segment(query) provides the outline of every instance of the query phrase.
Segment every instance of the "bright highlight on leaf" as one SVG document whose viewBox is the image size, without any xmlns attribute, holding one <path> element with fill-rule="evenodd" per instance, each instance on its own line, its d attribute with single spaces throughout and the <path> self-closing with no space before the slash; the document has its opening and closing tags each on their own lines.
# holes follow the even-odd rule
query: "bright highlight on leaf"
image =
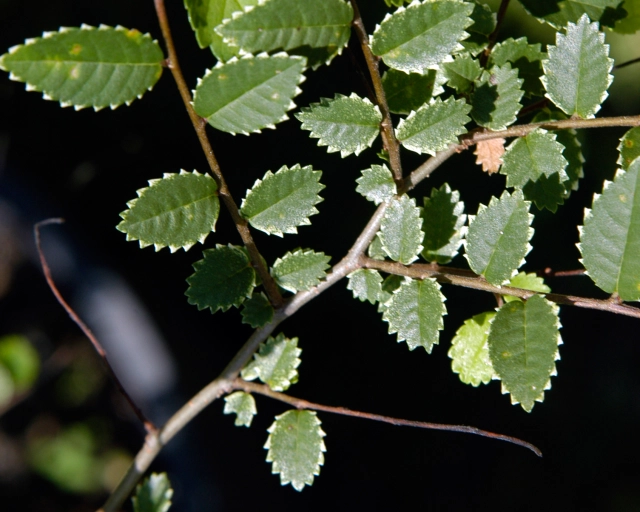
<svg viewBox="0 0 640 512">
<path fill-rule="evenodd" d="M 583 257 L 582 261 L 589 275 L 598 287 L 609 293 L 616 293 L 623 301 L 640 301 L 640 159 L 635 159 L 626 172 L 618 169 L 613 182 L 606 181 L 602 195 L 595 195 L 591 211 L 586 209 L 584 223 L 580 231 L 580 239 L 579 248 Z"/>
<path fill-rule="evenodd" d="M 168 246 L 172 253 L 181 248 L 186 251 L 197 242 L 203 243 L 208 234 L 214 231 L 220 208 L 216 183 L 211 177 L 194 172 L 190 174 L 183 170 L 178 174 L 165 173 L 163 178 L 149 181 L 150 186 L 137 191 L 138 198 L 126 203 L 129 208 L 119 215 L 123 220 L 116 226 L 119 231 L 126 233 L 128 242 L 138 240 L 141 248 L 154 245 L 156 251 Z"/>
<path fill-rule="evenodd" d="M 386 165 L 374 165 L 369 169 L 363 170 L 361 177 L 356 180 L 358 184 L 356 191 L 377 205 L 392 198 L 396 193 L 396 185 L 391 172 Z"/>
<path fill-rule="evenodd" d="M 378 234 L 384 250 L 391 259 L 407 265 L 415 261 L 423 247 L 421 243 L 424 237 L 421 227 L 422 221 L 419 208 L 415 204 L 415 199 L 404 195 L 390 203 L 382 220 L 380 230 Z"/>
<path fill-rule="evenodd" d="M 319 212 L 314 206 L 323 200 L 318 194 L 324 187 L 319 181 L 322 173 L 314 170 L 309 166 L 301 167 L 297 164 L 291 168 L 284 166 L 274 174 L 268 170 L 262 180 L 257 180 L 251 190 L 248 191 L 240 209 L 241 213 L 253 227 L 266 233 L 281 236 L 285 233 L 295 234 L 299 226 L 310 225 L 309 217 Z"/>
<path fill-rule="evenodd" d="M 323 253 L 317 253 L 311 250 L 304 250 L 300 249 L 293 252 L 287 252 L 283 257 L 276 260 L 272 268 L 271 273 L 278 285 L 287 290 L 296 293 L 297 291 L 308 290 L 317 285 L 326 277 L 326 271 L 330 266 L 328 263 L 331 258 Z"/>
<path fill-rule="evenodd" d="M 242 323 L 247 324 L 254 328 L 260 327 L 268 323 L 273 319 L 274 309 L 267 298 L 263 293 L 254 294 L 252 297 L 244 302 L 242 312 L 241 310 L 242 319 Z"/>
<path fill-rule="evenodd" d="M 235 426 L 243 426 L 250 427 L 254 416 L 257 414 L 257 410 L 255 400 L 251 394 L 241 391 L 237 391 L 224 397 L 225 404 L 223 412 L 225 414 L 236 414 Z"/>
<path fill-rule="evenodd" d="M 379 108 L 371 103 L 367 98 L 363 99 L 352 93 L 349 97 L 337 94 L 334 100 L 322 98 L 320 103 L 315 103 L 295 115 L 302 123 L 301 128 L 311 131 L 310 137 L 321 139 L 317 142 L 319 146 L 328 146 L 328 152 L 340 152 L 343 158 L 353 153 L 357 155 L 366 148 L 371 146 L 379 133 L 379 127 L 382 117 Z"/>
<path fill-rule="evenodd" d="M 102 25 L 98 28 L 83 25 L 79 28 L 61 28 L 59 32 L 45 32 L 42 38 L 29 39 L 22 45 L 12 47 L 8 52 L 0 57 L 0 69 L 9 72 L 12 80 L 25 82 L 27 90 L 42 92 L 45 99 L 58 101 L 62 107 L 73 106 L 77 110 L 92 106 L 96 111 L 106 107 L 115 108 L 123 104 L 129 104 L 152 88 L 161 75 L 164 57 L 159 46 L 149 35 L 145 35 L 134 29 L 128 29 L 119 26 L 114 28 Z"/>
<path fill-rule="evenodd" d="M 348 275 L 348 283 L 347 288 L 353 292 L 354 298 L 357 298 L 361 301 L 368 301 L 373 304 L 381 298 L 382 294 L 382 290 L 381 285 L 383 280 L 378 271 L 370 269 L 359 269 Z"/>
<path fill-rule="evenodd" d="M 562 342 L 559 332 L 560 325 L 557 306 L 539 295 L 534 295 L 525 302 L 515 301 L 505 303 L 498 311 L 491 325 L 488 340 L 491 361 L 494 369 L 502 381 L 502 393 L 510 393 L 512 404 L 520 403 L 525 411 L 530 412 L 536 401 L 543 402 L 544 391 L 551 388 L 550 377 L 556 374 L 555 361 L 559 359 L 558 347 Z"/>
<path fill-rule="evenodd" d="M 507 286 L 522 289 L 534 291 L 542 293 L 547 293 L 551 292 L 551 288 L 544 283 L 544 279 L 533 273 L 520 272 L 510 280 Z M 513 296 L 505 295 L 503 296 L 504 302 L 509 302 L 522 299 Z"/>
<path fill-rule="evenodd" d="M 134 512 L 167 512 L 172 504 L 171 500 L 173 493 L 170 482 L 166 473 L 157 474 L 153 473 L 136 487 L 136 494 L 132 499 Z"/>
<path fill-rule="evenodd" d="M 258 352 L 254 354 L 252 361 L 247 364 L 240 374 L 244 380 L 253 380 L 258 378 L 275 391 L 286 391 L 290 386 L 298 381 L 298 373 L 297 369 L 301 362 L 299 358 L 302 350 L 297 347 L 298 338 L 287 339 L 281 332 L 275 338 L 269 337 L 266 343 L 261 344 Z"/>
<path fill-rule="evenodd" d="M 276 420 L 268 430 L 269 436 L 264 448 L 269 450 L 266 458 L 267 462 L 272 462 L 272 474 L 280 474 L 281 485 L 291 484 L 295 490 L 300 491 L 307 485 L 312 485 L 315 476 L 319 475 L 320 468 L 324 463 L 324 453 L 326 449 L 323 439 L 326 435 L 320 427 L 321 423 L 313 411 L 299 410 L 290 410 L 281 415 L 276 416 Z"/>
<path fill-rule="evenodd" d="M 488 384 L 493 378 L 497 378 L 493 369 L 489 354 L 489 347 L 487 341 L 491 322 L 495 316 L 495 312 L 484 312 L 466 320 L 462 326 L 458 329 L 452 341 L 452 345 L 448 352 L 448 356 L 452 359 L 452 371 L 458 374 L 461 381 L 466 384 L 470 384 L 476 387 L 482 384 Z"/>
</svg>

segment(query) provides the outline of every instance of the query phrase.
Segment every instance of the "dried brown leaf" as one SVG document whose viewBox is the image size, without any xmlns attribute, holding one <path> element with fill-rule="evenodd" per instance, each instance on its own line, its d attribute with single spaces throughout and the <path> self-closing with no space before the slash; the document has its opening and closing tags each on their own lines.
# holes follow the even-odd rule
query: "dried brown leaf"
<svg viewBox="0 0 640 512">
<path fill-rule="evenodd" d="M 497 173 L 503 162 L 501 158 L 505 151 L 504 145 L 505 143 L 505 138 L 497 138 L 484 141 L 481 141 L 476 144 L 476 149 L 474 153 L 477 157 L 476 162 L 478 165 L 482 165 L 482 169 L 490 174 Z"/>
</svg>

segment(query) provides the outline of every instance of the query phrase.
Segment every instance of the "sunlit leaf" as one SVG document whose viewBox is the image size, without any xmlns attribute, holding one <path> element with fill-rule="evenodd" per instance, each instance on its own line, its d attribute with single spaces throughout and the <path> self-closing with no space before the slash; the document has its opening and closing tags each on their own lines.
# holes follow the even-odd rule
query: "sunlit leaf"
<svg viewBox="0 0 640 512">
<path fill-rule="evenodd" d="M 132 499 L 134 512 L 167 512 L 172 504 L 171 500 L 173 493 L 170 482 L 166 473 L 157 474 L 153 473 L 136 487 L 136 494 Z"/>
<path fill-rule="evenodd" d="M 366 300 L 373 304 L 380 299 L 382 292 L 381 284 L 384 281 L 378 271 L 370 269 L 359 269 L 348 275 L 348 283 L 347 288 L 353 292 L 354 297 L 364 302 Z"/>
<path fill-rule="evenodd" d="M 541 60 L 545 57 L 545 53 L 541 51 L 541 46 L 539 43 L 533 44 L 528 44 L 527 38 L 524 37 L 517 39 L 510 38 L 495 45 L 491 52 L 489 61 L 490 65 L 504 66 L 508 61 L 513 68 L 518 70 L 518 75 L 523 81 L 522 88 L 527 96 L 542 96 L 544 92 L 540 79 L 543 73 Z"/>
<path fill-rule="evenodd" d="M 386 165 L 374 165 L 369 169 L 362 170 L 362 176 L 355 181 L 359 184 L 355 190 L 368 199 L 376 204 L 389 200 L 396 194 L 396 185 L 393 179 L 393 175 Z"/>
<path fill-rule="evenodd" d="M 254 354 L 253 360 L 249 362 L 241 372 L 242 379 L 253 380 L 258 378 L 275 391 L 284 391 L 298 381 L 298 367 L 301 362 L 299 358 L 301 351 L 297 346 L 298 338 L 287 339 L 282 332 L 274 338 L 270 336 L 266 342 L 261 344 L 258 352 Z"/>
<path fill-rule="evenodd" d="M 618 147 L 619 157 L 617 162 L 620 167 L 624 170 L 628 169 L 630 165 L 636 158 L 640 157 L 640 127 L 635 127 L 627 131 L 621 139 Z"/>
<path fill-rule="evenodd" d="M 250 427 L 254 416 L 257 414 L 257 410 L 255 400 L 251 394 L 241 391 L 237 391 L 224 397 L 225 404 L 223 412 L 225 414 L 236 414 L 235 426 L 243 426 Z"/>
<path fill-rule="evenodd" d="M 421 243 L 424 237 L 421 227 L 422 221 L 419 208 L 415 204 L 415 200 L 404 195 L 390 203 L 382 220 L 379 236 L 385 251 L 390 258 L 406 265 L 416 260 L 423 247 Z"/>
<path fill-rule="evenodd" d="M 474 316 L 463 323 L 452 340 L 452 345 L 448 352 L 448 356 L 452 359 L 452 372 L 459 374 L 460 379 L 463 383 L 470 384 L 476 387 L 482 384 L 487 384 L 496 376 L 490 359 L 487 340 L 491 321 L 495 316 L 495 312 L 485 312 Z"/>
<path fill-rule="evenodd" d="M 273 307 L 267 298 L 263 293 L 254 294 L 254 293 L 251 298 L 245 301 L 241 311 L 242 319 L 242 323 L 247 324 L 254 328 L 260 327 L 268 323 L 273 319 L 274 311 Z"/>
<path fill-rule="evenodd" d="M 285 289 L 294 293 L 298 291 L 311 289 L 313 287 L 318 285 L 322 279 L 326 278 L 326 271 L 330 266 L 328 263 L 331 258 L 323 253 L 318 253 L 311 250 L 305 250 L 299 249 L 293 252 L 287 252 L 283 257 L 276 260 L 272 268 L 271 273 L 278 285 Z"/>
<path fill-rule="evenodd" d="M 434 70 L 430 70 L 425 74 L 411 73 L 407 73 L 393 69 L 388 69 L 383 76 L 382 83 L 389 108 L 391 112 L 399 114 L 409 114 L 412 110 L 416 110 L 427 102 L 434 96 L 436 96 L 444 92 L 442 85 L 446 80 L 445 76 L 441 73 Z"/>
<path fill-rule="evenodd" d="M 510 287 L 534 291 L 542 293 L 547 293 L 551 292 L 551 288 L 544 283 L 544 279 L 533 273 L 520 272 L 510 280 L 506 285 Z M 505 302 L 509 302 L 520 299 L 514 296 L 504 295 L 503 298 Z"/>
<path fill-rule="evenodd" d="M 521 107 L 520 100 L 524 93 L 521 88 L 522 80 L 518 78 L 518 72 L 507 63 L 503 66 L 495 66 L 482 74 L 475 84 L 475 89 L 471 100 L 472 108 L 470 116 L 480 125 L 495 131 L 502 130 L 514 122 Z"/>
</svg>

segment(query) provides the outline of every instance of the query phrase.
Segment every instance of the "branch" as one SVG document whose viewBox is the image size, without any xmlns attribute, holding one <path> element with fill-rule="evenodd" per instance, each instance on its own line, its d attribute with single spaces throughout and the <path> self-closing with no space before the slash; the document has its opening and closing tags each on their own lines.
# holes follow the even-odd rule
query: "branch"
<svg viewBox="0 0 640 512">
<path fill-rule="evenodd" d="M 615 71 L 630 65 L 640 62 L 640 57 L 633 59 L 617 65 L 613 66 L 612 71 Z"/>
<path fill-rule="evenodd" d="M 487 48 L 483 53 L 483 66 L 485 65 L 487 60 L 493 48 L 496 43 L 501 26 L 504 21 L 507 9 L 509 4 L 509 0 L 502 0 L 497 14 L 497 19 L 496 26 L 492 33 L 488 37 L 489 43 Z"/>
<path fill-rule="evenodd" d="M 291 405 L 299 409 L 313 410 L 387 423 L 398 426 L 407 426 L 426 429 L 466 433 L 504 441 L 526 448 L 534 452 L 537 456 L 542 457 L 541 451 L 532 444 L 514 437 L 491 432 L 470 426 L 446 424 L 408 420 L 353 410 L 342 407 L 334 407 L 315 403 L 302 399 L 293 397 L 283 393 L 273 391 L 268 386 L 245 381 L 239 377 L 233 384 L 233 389 L 240 390 L 250 393 L 257 393 Z"/>
</svg>

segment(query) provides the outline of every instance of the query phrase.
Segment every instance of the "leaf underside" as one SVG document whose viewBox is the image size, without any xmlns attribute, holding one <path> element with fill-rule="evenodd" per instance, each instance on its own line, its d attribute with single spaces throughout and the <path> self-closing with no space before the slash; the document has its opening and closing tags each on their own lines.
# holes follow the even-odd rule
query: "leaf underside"
<svg viewBox="0 0 640 512">
<path fill-rule="evenodd" d="M 286 253 L 283 257 L 276 260 L 272 268 L 271 273 L 278 285 L 287 290 L 296 293 L 297 291 L 308 290 L 317 285 L 326 277 L 326 270 L 331 266 L 327 263 L 331 258 L 323 253 L 317 253 L 311 250 L 304 250 L 300 249 L 293 252 Z"/>
<path fill-rule="evenodd" d="M 489 348 L 487 342 L 491 321 L 495 316 L 495 312 L 485 312 L 474 316 L 463 323 L 452 340 L 452 345 L 448 352 L 448 356 L 452 359 L 452 371 L 458 374 L 461 381 L 466 384 L 470 384 L 476 387 L 482 384 L 487 384 L 496 376 L 489 355 Z"/>
<path fill-rule="evenodd" d="M 422 221 L 419 208 L 415 204 L 415 199 L 404 195 L 396 200 L 392 201 L 386 211 L 378 234 L 384 250 L 391 259 L 407 265 L 416 260 L 423 247 L 421 243 L 424 237 L 421 227 Z"/>
<path fill-rule="evenodd" d="M 374 165 L 369 169 L 363 170 L 361 177 L 356 180 L 358 184 L 356 191 L 377 205 L 384 201 L 391 199 L 396 192 L 396 186 L 391 172 L 385 164 L 379 165 Z"/>
<path fill-rule="evenodd" d="M 237 391 L 224 397 L 225 404 L 223 412 L 225 414 L 236 414 L 235 426 L 243 426 L 250 427 L 254 416 L 257 414 L 257 410 L 255 400 L 251 394 L 241 391 Z"/>
<path fill-rule="evenodd" d="M 275 338 L 271 337 L 264 343 L 260 344 L 258 352 L 254 354 L 253 360 L 249 362 L 241 372 L 242 379 L 253 380 L 258 378 L 275 391 L 285 391 L 298 380 L 298 367 L 301 362 L 299 358 L 301 351 L 297 346 L 298 338 L 287 339 L 281 332 Z"/>
</svg>

